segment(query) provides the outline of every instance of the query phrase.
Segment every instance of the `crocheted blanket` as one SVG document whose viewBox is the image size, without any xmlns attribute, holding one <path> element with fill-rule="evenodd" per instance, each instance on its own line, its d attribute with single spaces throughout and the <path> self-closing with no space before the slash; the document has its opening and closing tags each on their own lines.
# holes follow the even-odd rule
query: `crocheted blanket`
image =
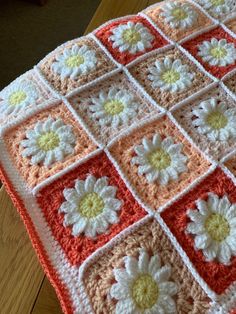
<svg viewBox="0 0 236 314">
<path fill-rule="evenodd" d="M 236 307 L 236 76 L 236 0 L 181 0 L 163 2 L 150 7 L 138 14 L 110 21 L 87 36 L 67 42 L 48 55 L 34 68 L 21 76 L 0 92 L 0 149 L 1 179 L 23 219 L 35 249 L 47 275 L 54 286 L 64 312 L 82 314 L 155 314 L 192 313 L 233 314 Z"/>
</svg>

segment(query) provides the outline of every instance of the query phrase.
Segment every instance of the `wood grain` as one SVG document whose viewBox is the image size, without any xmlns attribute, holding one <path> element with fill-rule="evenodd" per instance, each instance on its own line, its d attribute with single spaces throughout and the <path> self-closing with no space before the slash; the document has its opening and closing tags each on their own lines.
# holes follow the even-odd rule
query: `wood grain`
<svg viewBox="0 0 236 314">
<path fill-rule="evenodd" d="M 1 314 L 25 314 L 29 313 L 36 314 L 58 314 L 62 313 L 54 290 L 47 279 L 44 275 L 26 232 L 25 227 L 4 188 L 3 186 L 0 191 L 0 284 L 0 296 Z M 146 7 L 157 2 L 156 0 L 102 0 L 94 16 L 88 26 L 85 33 L 90 32 L 103 23 L 111 19 L 122 16 L 136 13 L 142 10 Z"/>
<path fill-rule="evenodd" d="M 2 187 L 0 194 L 0 202 L 1 206 L 0 217 L 0 296 L 1 314 L 30 313 L 32 307 L 38 294 L 39 288 L 44 277 L 44 274 L 40 266 L 35 253 L 29 240 L 25 227 L 4 188 Z"/>
</svg>

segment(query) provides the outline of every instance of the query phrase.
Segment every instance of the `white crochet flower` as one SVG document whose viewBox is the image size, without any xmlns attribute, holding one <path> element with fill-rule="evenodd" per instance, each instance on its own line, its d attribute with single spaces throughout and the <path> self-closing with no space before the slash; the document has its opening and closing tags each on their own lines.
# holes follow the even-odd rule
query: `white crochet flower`
<svg viewBox="0 0 236 314">
<path fill-rule="evenodd" d="M 170 57 L 166 56 L 164 60 L 156 60 L 155 65 L 149 68 L 150 75 L 149 73 L 148 78 L 152 83 L 152 87 L 155 88 L 157 87 L 165 91 L 169 91 L 173 93 L 183 90 L 191 86 L 193 78 L 194 78 L 194 74 L 189 72 L 189 66 L 182 64 L 181 60 L 177 59 L 172 61 Z"/>
<path fill-rule="evenodd" d="M 168 137 L 162 140 L 159 134 L 155 134 L 151 140 L 143 137 L 142 145 L 137 145 L 134 149 L 137 155 L 131 159 L 131 163 L 139 165 L 138 170 L 139 175 L 145 175 L 149 183 L 157 181 L 162 185 L 167 185 L 170 180 L 177 180 L 180 173 L 185 172 L 187 169 L 186 165 L 187 157 L 181 153 L 183 144 L 179 143 L 175 144 L 172 138 Z"/>
<path fill-rule="evenodd" d="M 198 50 L 198 55 L 202 57 L 203 61 L 208 63 L 209 65 L 214 66 L 226 66 L 232 64 L 234 64 L 236 59 L 236 51 L 235 47 L 233 43 L 229 43 L 224 39 L 217 40 L 216 38 L 212 38 L 211 41 L 205 41 L 200 45 L 198 46 L 199 52 Z"/>
<path fill-rule="evenodd" d="M 211 142 L 216 140 L 225 141 L 232 137 L 236 137 L 236 109 L 230 108 L 228 109 L 226 103 L 217 103 L 217 99 L 211 98 L 207 100 L 200 103 L 197 109 L 194 109 L 192 113 L 197 117 L 193 122 L 193 125 L 197 127 L 197 131 L 201 134 L 205 134 Z"/>
<path fill-rule="evenodd" d="M 226 265 L 229 264 L 232 256 L 236 256 L 236 204 L 231 204 L 231 203 L 225 194 L 221 199 L 215 193 L 209 193 L 207 201 L 200 199 L 196 201 L 197 210 L 188 210 L 188 216 L 193 221 L 187 224 L 187 232 L 194 235 L 194 241 L 196 249 L 202 251 L 207 261 L 211 261 L 216 260 Z"/>
<path fill-rule="evenodd" d="M 193 7 L 186 3 L 182 3 L 175 1 L 171 1 L 166 3 L 165 3 L 162 8 L 162 12 L 163 11 L 160 15 L 164 18 L 166 23 L 170 25 L 171 28 L 177 29 L 177 28 L 181 29 L 185 29 L 191 27 L 195 22 L 197 18 L 197 13 L 193 8 Z"/>
<path fill-rule="evenodd" d="M 127 51 L 132 54 L 136 54 L 137 52 L 141 52 L 146 50 L 147 49 L 152 47 L 152 43 L 154 39 L 154 37 L 150 32 L 147 27 L 146 27 L 141 23 L 140 22 L 136 23 L 130 21 L 125 24 L 122 24 L 112 29 L 112 34 L 109 38 L 109 40 L 113 42 L 113 48 L 117 48 L 118 47 L 120 52 L 124 52 Z"/>
<path fill-rule="evenodd" d="M 134 118 L 137 113 L 137 111 L 139 104 L 135 102 L 134 95 L 129 92 L 129 91 L 125 89 L 121 90 L 115 87 L 111 87 L 108 92 L 101 91 L 98 98 L 92 98 L 92 103 L 93 103 L 90 107 L 93 117 L 98 120 L 101 126 L 109 125 L 115 128 L 122 124 L 127 123 L 130 119 Z"/>
<path fill-rule="evenodd" d="M 21 111 L 26 109 L 30 105 L 34 105 L 39 95 L 38 91 L 35 85 L 34 85 L 28 80 L 21 80 L 15 82 L 0 92 L 0 105 L 0 115 L 7 116 L 11 114 L 15 115 Z"/>
<path fill-rule="evenodd" d="M 117 269 L 113 269 L 114 276 L 117 282 L 112 285 L 110 292 L 111 297 L 118 300 L 115 313 L 118 314 L 165 314 L 172 314 L 176 313 L 176 304 L 172 297 L 178 292 L 178 288 L 177 284 L 170 280 L 171 272 L 171 267 L 168 265 L 161 266 L 161 262 L 158 255 L 149 256 L 145 249 L 140 249 L 139 258 L 137 259 L 131 256 L 125 256 L 124 258 L 125 268 Z"/>
<path fill-rule="evenodd" d="M 227 14 L 231 12 L 235 9 L 235 4 L 233 0 L 197 0 L 198 3 L 203 6 L 203 8 L 207 10 L 209 13 L 215 17 L 220 17 Z"/>
<path fill-rule="evenodd" d="M 31 157 L 31 164 L 38 164 L 42 162 L 44 166 L 49 167 L 54 163 L 58 161 L 63 161 L 66 155 L 73 154 L 76 140 L 70 125 L 66 125 L 61 119 L 54 119 L 50 116 L 46 121 L 40 122 L 42 121 L 37 122 L 33 129 L 27 130 L 26 135 L 27 139 L 20 142 L 21 146 L 25 148 L 22 152 L 22 157 Z"/>
<path fill-rule="evenodd" d="M 80 46 L 75 44 L 70 48 L 64 49 L 63 53 L 56 55 L 56 61 L 52 63 L 51 67 L 54 72 L 60 75 L 62 79 L 69 77 L 72 79 L 76 79 L 80 75 L 88 73 L 96 67 L 97 62 L 96 53 L 87 46 L 86 45 Z"/>
<path fill-rule="evenodd" d="M 110 224 L 114 224 L 119 222 L 119 218 L 117 215 L 117 211 L 119 211 L 122 204 L 121 201 L 115 198 L 117 188 L 113 186 L 109 186 L 106 177 L 102 177 L 98 179 L 91 175 L 89 175 L 85 181 L 81 180 L 76 180 L 75 184 L 75 188 L 65 189 L 63 193 L 66 200 L 59 208 L 59 212 L 65 213 L 64 218 L 64 226 L 72 226 L 72 235 L 77 236 L 84 233 L 87 238 L 94 238 L 97 234 L 101 234 L 106 232 Z"/>
</svg>

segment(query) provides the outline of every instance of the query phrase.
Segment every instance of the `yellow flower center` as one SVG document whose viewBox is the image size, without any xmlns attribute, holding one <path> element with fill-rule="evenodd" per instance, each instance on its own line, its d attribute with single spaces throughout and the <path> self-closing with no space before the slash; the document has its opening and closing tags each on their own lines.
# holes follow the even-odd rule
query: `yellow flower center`
<svg viewBox="0 0 236 314">
<path fill-rule="evenodd" d="M 188 15 L 185 10 L 184 10 L 180 8 L 177 8 L 172 11 L 172 15 L 176 20 L 180 21 L 185 19 L 189 16 Z"/>
<path fill-rule="evenodd" d="M 220 242 L 224 240 L 229 234 L 230 233 L 230 229 L 228 221 L 225 218 L 225 217 L 219 214 L 212 214 L 206 219 L 205 223 L 205 227 L 207 231 L 213 240 Z"/>
<path fill-rule="evenodd" d="M 159 293 L 158 285 L 157 284 L 152 277 L 148 274 L 142 274 L 135 280 L 132 286 L 132 297 L 137 307 L 142 311 L 153 307 L 157 301 Z"/>
<path fill-rule="evenodd" d="M 82 64 L 84 63 L 84 59 L 83 56 L 82 56 L 78 54 L 79 55 L 72 56 L 67 58 L 65 62 L 66 66 L 70 68 L 78 67 Z"/>
<path fill-rule="evenodd" d="M 214 58 L 218 59 L 221 59 L 225 57 L 227 54 L 227 52 L 225 48 L 219 47 L 214 47 L 216 48 L 212 48 L 210 51 L 210 53 Z"/>
<path fill-rule="evenodd" d="M 78 210 L 82 216 L 88 218 L 92 218 L 97 216 L 102 213 L 102 212 L 104 208 L 104 204 L 103 200 L 97 193 L 93 192 L 89 193 L 82 198 L 79 205 Z"/>
<path fill-rule="evenodd" d="M 141 40 L 141 36 L 139 32 L 138 32 L 133 29 L 128 29 L 123 32 L 123 36 L 122 36 L 125 42 L 126 42 L 130 44 L 136 44 Z"/>
<path fill-rule="evenodd" d="M 165 72 L 164 72 L 162 76 L 162 80 L 166 83 L 170 84 L 174 83 L 180 79 L 180 75 L 177 71 L 173 70 L 169 70 Z"/>
<path fill-rule="evenodd" d="M 218 111 L 214 111 L 208 115 L 206 119 L 206 123 L 213 129 L 215 130 L 219 130 L 223 128 L 227 125 L 228 121 L 228 119 L 222 113 Z"/>
<path fill-rule="evenodd" d="M 41 150 L 45 151 L 46 152 L 54 149 L 59 146 L 60 140 L 58 135 L 54 132 L 49 132 L 45 133 L 38 138 L 37 143 Z"/>
<path fill-rule="evenodd" d="M 149 163 L 155 168 L 158 170 L 166 169 L 171 163 L 171 158 L 169 154 L 162 149 L 157 149 L 149 154 L 148 159 Z"/>
<path fill-rule="evenodd" d="M 221 5 L 225 4 L 225 0 L 211 0 L 212 5 L 216 7 Z"/>
<path fill-rule="evenodd" d="M 14 92 L 10 95 L 9 100 L 10 105 L 14 106 L 18 105 L 25 100 L 27 96 L 25 92 L 23 91 L 17 91 L 15 92 Z"/>
<path fill-rule="evenodd" d="M 108 114 L 113 115 L 113 116 L 118 114 L 122 112 L 124 109 L 124 105 L 121 101 L 115 100 L 111 100 L 107 102 L 104 105 L 104 109 Z"/>
</svg>

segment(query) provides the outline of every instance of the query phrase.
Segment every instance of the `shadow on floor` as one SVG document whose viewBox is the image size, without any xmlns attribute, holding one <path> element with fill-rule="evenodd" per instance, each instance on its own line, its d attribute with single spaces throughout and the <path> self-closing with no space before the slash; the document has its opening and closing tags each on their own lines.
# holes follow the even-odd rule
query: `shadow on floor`
<svg viewBox="0 0 236 314">
<path fill-rule="evenodd" d="M 0 0 L 0 90 L 7 85 L 18 76 L 31 68 L 47 54 L 54 49 L 60 44 L 68 40 L 81 36 L 84 32 L 87 26 L 99 4 L 101 0 L 49 0 L 45 6 L 40 6 L 29 1 L 15 0 Z"/>
</svg>

